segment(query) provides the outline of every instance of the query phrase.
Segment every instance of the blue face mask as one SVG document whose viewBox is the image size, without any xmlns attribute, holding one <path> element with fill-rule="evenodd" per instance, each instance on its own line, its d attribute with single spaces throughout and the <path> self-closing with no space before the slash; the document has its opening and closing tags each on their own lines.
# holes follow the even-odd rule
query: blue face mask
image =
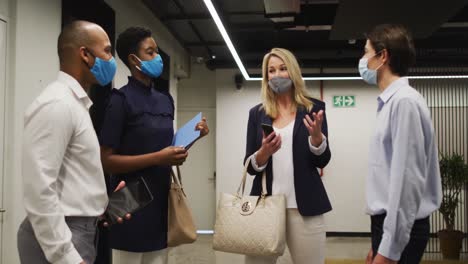
<svg viewBox="0 0 468 264">
<path fill-rule="evenodd" d="M 141 64 L 141 68 L 138 66 L 135 67 L 145 74 L 150 77 L 155 78 L 159 77 L 162 73 L 163 69 L 163 61 L 159 53 L 156 57 L 151 60 L 147 61 L 143 61 L 140 59 L 135 55 L 135 57 L 139 60 Z"/>
<path fill-rule="evenodd" d="M 116 63 L 114 57 L 113 57 L 109 60 L 104 60 L 96 56 L 90 52 L 88 51 L 89 53 L 95 57 L 95 62 L 93 66 L 92 66 L 90 70 L 98 82 L 101 86 L 104 86 L 110 83 L 114 77 L 116 72 L 116 67 L 117 69 Z"/>
<path fill-rule="evenodd" d="M 361 58 L 359 62 L 359 66 L 358 67 L 360 75 L 366 83 L 373 85 L 377 85 L 377 71 L 383 64 L 383 63 L 374 70 L 368 68 L 368 61 L 370 58 Z M 378 53 L 371 57 L 371 58 L 377 55 Z"/>
</svg>

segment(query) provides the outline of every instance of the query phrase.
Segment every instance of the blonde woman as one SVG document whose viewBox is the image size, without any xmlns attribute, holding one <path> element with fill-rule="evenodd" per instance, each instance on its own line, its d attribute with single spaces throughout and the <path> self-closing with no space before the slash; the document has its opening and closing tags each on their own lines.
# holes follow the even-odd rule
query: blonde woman
<svg viewBox="0 0 468 264">
<path fill-rule="evenodd" d="M 252 156 L 248 171 L 251 175 L 255 175 L 251 193 L 259 196 L 261 192 L 261 174 L 266 169 L 268 194 L 284 194 L 287 202 L 287 225 L 286 232 L 287 242 L 294 264 L 324 263 L 325 255 L 325 227 L 323 214 L 331 210 L 331 205 L 317 168 L 322 168 L 326 166 L 331 158 L 331 154 L 327 138 L 327 125 L 325 113 L 325 103 L 308 96 L 298 63 L 294 55 L 288 49 L 274 48 L 264 56 L 262 70 L 263 77 L 261 90 L 263 102 L 250 110 L 249 115 L 246 152 L 245 159 Z M 276 263 L 276 258 L 246 256 L 246 264 L 261 263 Z M 262 124 L 272 125 L 274 133 L 267 135 L 262 131 Z"/>
</svg>

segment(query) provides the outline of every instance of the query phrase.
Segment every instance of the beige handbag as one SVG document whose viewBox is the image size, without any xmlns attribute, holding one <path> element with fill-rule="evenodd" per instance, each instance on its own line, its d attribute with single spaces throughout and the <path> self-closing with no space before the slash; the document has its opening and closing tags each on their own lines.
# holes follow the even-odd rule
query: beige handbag
<svg viewBox="0 0 468 264">
<path fill-rule="evenodd" d="M 284 252 L 285 246 L 286 212 L 286 203 L 284 195 L 277 195 L 267 196 L 266 183 L 266 172 L 264 171 L 262 177 L 262 196 L 244 196 L 244 191 L 248 166 L 251 158 L 248 158 L 245 164 L 242 180 L 238 188 L 236 195 L 221 193 L 218 205 L 214 230 L 213 245 L 213 250 L 256 256 L 281 256 Z"/>
<path fill-rule="evenodd" d="M 177 165 L 177 172 L 178 176 L 175 176 L 174 171 L 171 169 L 171 176 L 172 180 L 171 187 L 169 191 L 168 216 L 168 247 L 174 247 L 183 244 L 193 243 L 197 237 L 196 228 L 193 219 L 191 210 L 188 204 L 186 195 L 182 187 L 180 170 Z"/>
</svg>

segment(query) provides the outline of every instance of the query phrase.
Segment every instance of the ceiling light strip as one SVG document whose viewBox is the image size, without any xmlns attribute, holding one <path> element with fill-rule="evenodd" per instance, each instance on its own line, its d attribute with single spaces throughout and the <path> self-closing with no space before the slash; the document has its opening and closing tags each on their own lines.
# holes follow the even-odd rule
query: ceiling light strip
<svg viewBox="0 0 468 264">
<path fill-rule="evenodd" d="M 468 75 L 442 75 L 440 76 L 410 76 L 407 78 L 412 79 L 467 79 L 468 77 Z"/>
<path fill-rule="evenodd" d="M 231 41 L 227 32 L 224 27 L 218 14 L 211 1 L 212 0 L 204 0 L 204 2 L 208 9 L 216 25 L 231 53 L 242 74 L 244 78 L 244 79 L 248 80 L 250 78 L 238 54 L 233 45 L 232 41 Z"/>
<path fill-rule="evenodd" d="M 218 14 L 211 1 L 212 0 L 203 0 L 210 13 L 218 29 L 224 40 L 245 80 L 250 81 L 260 81 L 263 79 L 260 77 L 250 77 L 239 56 L 228 34 L 224 27 Z M 468 75 L 444 75 L 442 76 L 409 76 L 408 79 L 468 79 Z M 342 77 L 339 76 L 335 77 L 303 77 L 304 80 L 313 81 L 340 80 L 362 80 L 362 77 Z"/>
<path fill-rule="evenodd" d="M 444 75 L 440 76 L 409 76 L 406 78 L 411 79 L 468 79 L 468 75 Z M 321 81 L 340 80 L 362 80 L 362 78 L 360 77 L 343 77 L 338 76 L 334 77 L 303 77 L 303 80 L 310 81 Z M 260 77 L 249 77 L 249 78 L 245 80 L 249 81 L 260 81 L 263 79 Z"/>
</svg>

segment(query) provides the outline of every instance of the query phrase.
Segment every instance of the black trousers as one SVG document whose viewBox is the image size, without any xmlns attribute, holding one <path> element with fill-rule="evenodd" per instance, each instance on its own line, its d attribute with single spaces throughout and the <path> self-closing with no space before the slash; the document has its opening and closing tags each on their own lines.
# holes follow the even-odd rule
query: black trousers
<svg viewBox="0 0 468 264">
<path fill-rule="evenodd" d="M 109 232 L 108 228 L 104 227 L 101 225 L 99 225 L 97 235 L 98 233 L 97 254 L 96 259 L 94 263 L 95 264 L 111 264 L 112 262 L 112 251 L 110 248 L 109 243 L 108 232 Z"/>
<path fill-rule="evenodd" d="M 430 228 L 429 217 L 417 220 L 416 220 L 411 230 L 410 239 L 404 250 L 398 263 L 401 264 L 416 264 L 420 263 L 429 239 Z M 373 248 L 374 258 L 377 252 L 382 239 L 383 231 L 383 223 L 386 216 L 385 214 L 381 215 L 371 216 L 371 217 L 372 250 Z"/>
<path fill-rule="evenodd" d="M 96 246 L 97 254 L 96 259 L 94 263 L 95 264 L 112 264 L 112 249 L 110 248 L 109 233 L 109 228 L 105 227 L 101 224 L 99 224 L 97 228 L 97 248 Z M 109 182 L 110 181 L 110 177 L 109 175 L 105 173 L 105 180 L 107 188 L 107 194 L 110 195 L 113 191 Z M 95 130 L 98 131 L 100 130 Z"/>
</svg>

